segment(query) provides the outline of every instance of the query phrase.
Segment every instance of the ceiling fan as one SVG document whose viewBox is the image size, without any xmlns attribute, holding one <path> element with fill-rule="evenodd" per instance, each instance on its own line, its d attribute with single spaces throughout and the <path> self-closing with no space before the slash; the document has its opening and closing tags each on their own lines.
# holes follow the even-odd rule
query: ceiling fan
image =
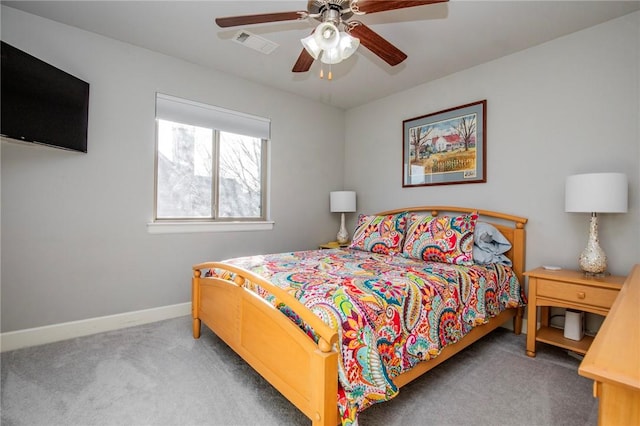
<svg viewBox="0 0 640 426">
<path fill-rule="evenodd" d="M 444 2 L 449 0 L 426 0 L 420 1 L 398 0 L 308 0 L 307 11 L 297 11 L 256 14 L 216 18 L 217 25 L 224 28 L 238 26 L 285 21 L 315 19 L 321 23 L 312 31 L 311 35 L 301 40 L 303 48 L 292 70 L 294 72 L 307 72 L 315 60 L 320 59 L 323 63 L 334 64 L 339 62 L 353 54 L 360 43 L 390 65 L 395 67 L 406 59 L 407 55 L 360 21 L 349 19 L 354 15 L 362 15 L 411 7 Z"/>
</svg>

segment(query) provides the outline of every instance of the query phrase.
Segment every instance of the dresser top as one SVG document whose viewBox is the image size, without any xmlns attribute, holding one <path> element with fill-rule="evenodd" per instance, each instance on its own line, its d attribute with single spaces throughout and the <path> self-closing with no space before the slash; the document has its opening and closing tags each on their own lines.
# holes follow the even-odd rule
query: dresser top
<svg viewBox="0 0 640 426">
<path fill-rule="evenodd" d="M 585 356 L 579 368 L 579 374 L 601 382 L 614 383 L 640 391 L 640 322 L 638 311 L 640 304 L 640 264 L 636 264 L 625 282 L 612 307 Z"/>
</svg>

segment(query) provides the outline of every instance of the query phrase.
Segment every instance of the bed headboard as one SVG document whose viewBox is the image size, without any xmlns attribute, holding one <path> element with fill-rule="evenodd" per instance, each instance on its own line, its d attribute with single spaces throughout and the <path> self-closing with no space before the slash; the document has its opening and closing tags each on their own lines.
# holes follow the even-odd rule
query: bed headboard
<svg viewBox="0 0 640 426">
<path fill-rule="evenodd" d="M 521 283 L 524 282 L 525 262 L 525 245 L 526 240 L 525 225 L 529 219 L 508 214 L 492 211 L 472 208 L 449 206 L 419 206 L 400 209 L 395 209 L 377 213 L 379 215 L 385 215 L 396 214 L 404 212 L 418 212 L 427 213 L 433 216 L 476 212 L 480 215 L 478 220 L 489 223 L 496 227 L 512 244 L 512 248 L 505 254 L 512 261 L 514 270 Z"/>
</svg>

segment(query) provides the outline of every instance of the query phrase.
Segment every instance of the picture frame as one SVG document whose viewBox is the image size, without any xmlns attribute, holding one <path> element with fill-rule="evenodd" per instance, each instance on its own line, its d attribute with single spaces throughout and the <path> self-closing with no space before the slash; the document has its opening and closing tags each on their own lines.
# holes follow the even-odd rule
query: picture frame
<svg viewBox="0 0 640 426">
<path fill-rule="evenodd" d="M 403 187 L 413 187 L 486 182 L 486 99 L 409 119 L 403 121 Z"/>
</svg>

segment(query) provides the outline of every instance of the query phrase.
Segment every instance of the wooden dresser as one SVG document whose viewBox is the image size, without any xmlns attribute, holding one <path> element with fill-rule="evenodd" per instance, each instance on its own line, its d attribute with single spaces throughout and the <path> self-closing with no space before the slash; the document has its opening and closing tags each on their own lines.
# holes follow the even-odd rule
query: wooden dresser
<svg viewBox="0 0 640 426">
<path fill-rule="evenodd" d="M 602 426 L 607 425 L 640 425 L 640 264 L 636 264 L 629 275 L 594 340 L 587 352 L 579 368 L 579 374 L 594 380 L 594 396 L 599 399 L 598 425 Z"/>
</svg>

